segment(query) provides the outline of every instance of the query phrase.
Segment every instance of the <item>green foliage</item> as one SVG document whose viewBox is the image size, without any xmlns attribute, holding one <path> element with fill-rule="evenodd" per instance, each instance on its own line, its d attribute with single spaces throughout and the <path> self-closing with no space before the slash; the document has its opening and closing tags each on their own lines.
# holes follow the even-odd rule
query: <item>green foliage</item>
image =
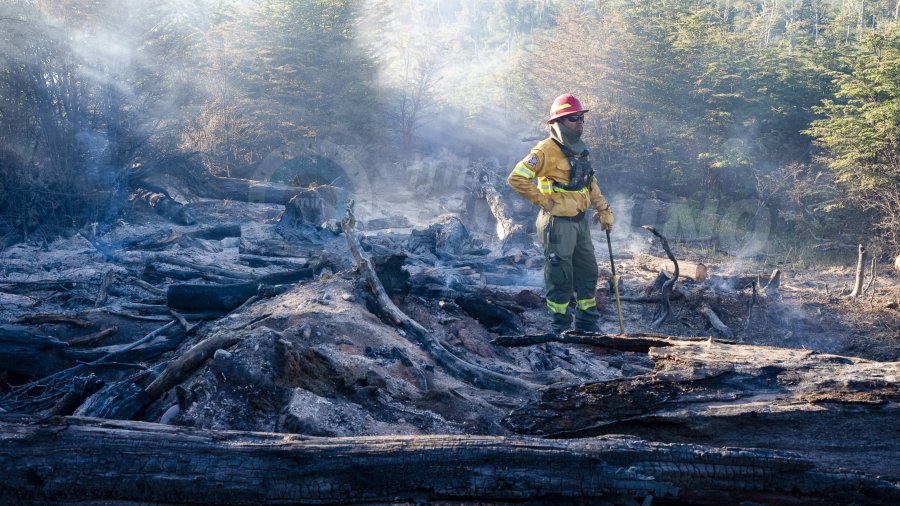
<svg viewBox="0 0 900 506">
<path fill-rule="evenodd" d="M 847 193 L 847 204 L 861 211 L 873 213 L 875 224 L 885 233 L 890 246 L 900 248 L 900 121 L 900 27 L 883 33 L 875 33 L 868 36 L 853 50 L 840 58 L 841 70 L 830 72 L 837 90 L 834 96 L 815 109 L 823 117 L 812 122 L 808 131 L 824 149 L 822 159 L 833 171 Z"/>
</svg>

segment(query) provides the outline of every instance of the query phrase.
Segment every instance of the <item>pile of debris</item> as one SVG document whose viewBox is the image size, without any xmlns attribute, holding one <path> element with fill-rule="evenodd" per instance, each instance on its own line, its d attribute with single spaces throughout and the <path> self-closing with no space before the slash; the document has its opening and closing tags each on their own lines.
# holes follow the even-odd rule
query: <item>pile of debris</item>
<svg viewBox="0 0 900 506">
<path fill-rule="evenodd" d="M 1 498 L 16 501 L 109 501 L 250 503 L 314 501 L 321 503 L 414 501 L 603 500 L 616 505 L 651 497 L 701 503 L 739 500 L 891 503 L 900 498 L 899 437 L 894 428 L 900 397 L 900 364 L 749 344 L 755 327 L 786 317 L 779 275 L 713 276 L 703 264 L 647 257 L 626 259 L 627 269 L 647 264 L 656 277 L 622 286 L 629 334 L 549 334 L 541 292 L 541 255 L 522 227 L 516 228 L 496 188 L 486 184 L 476 198 L 484 200 L 505 240 L 477 236 L 464 214 L 444 216 L 418 228 L 393 216 L 393 231 L 373 231 L 376 221 L 360 224 L 349 207 L 340 224 L 331 209 L 338 193 L 320 186 L 303 193 L 306 204 L 247 203 L 204 200 L 185 207 L 193 224 L 176 224 L 134 209 L 123 223 L 104 232 L 88 231 L 43 247 L 20 245 L 6 249 L 0 289 L 6 323 L 0 326 L 0 367 L 6 387 L 0 396 L 0 437 L 12 443 L 0 458 L 0 468 L 9 479 L 0 487 Z M 597 301 L 611 328 L 617 327 L 608 288 L 600 288 Z M 673 338 L 668 328 L 693 329 Z M 626 433 L 646 440 L 607 436 Z M 103 476 L 120 476 L 115 486 Z"/>
</svg>

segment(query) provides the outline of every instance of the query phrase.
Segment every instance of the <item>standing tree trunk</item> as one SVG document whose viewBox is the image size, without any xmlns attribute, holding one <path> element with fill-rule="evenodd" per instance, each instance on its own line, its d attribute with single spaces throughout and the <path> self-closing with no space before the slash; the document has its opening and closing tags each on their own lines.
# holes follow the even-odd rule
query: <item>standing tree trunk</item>
<svg viewBox="0 0 900 506">
<path fill-rule="evenodd" d="M 850 295 L 851 298 L 855 298 L 861 295 L 863 287 L 865 264 L 865 249 L 862 244 L 858 244 L 858 256 L 854 286 L 854 287 Z"/>
</svg>

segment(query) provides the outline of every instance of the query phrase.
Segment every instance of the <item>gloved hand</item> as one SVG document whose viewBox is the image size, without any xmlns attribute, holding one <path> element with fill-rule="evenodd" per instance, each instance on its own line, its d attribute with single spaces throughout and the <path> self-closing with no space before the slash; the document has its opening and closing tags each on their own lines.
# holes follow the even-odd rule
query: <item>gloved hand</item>
<svg viewBox="0 0 900 506">
<path fill-rule="evenodd" d="M 613 226 L 614 222 L 614 218 L 611 210 L 607 207 L 604 211 L 595 212 L 592 218 L 593 223 L 595 224 L 599 223 L 602 230 L 607 231 L 612 231 Z"/>
</svg>

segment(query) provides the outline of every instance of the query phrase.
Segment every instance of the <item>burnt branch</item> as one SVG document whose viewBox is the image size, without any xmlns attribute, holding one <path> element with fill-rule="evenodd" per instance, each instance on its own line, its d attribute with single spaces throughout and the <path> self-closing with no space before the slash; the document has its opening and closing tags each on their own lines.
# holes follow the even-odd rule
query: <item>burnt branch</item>
<svg viewBox="0 0 900 506">
<path fill-rule="evenodd" d="M 670 295 L 673 287 L 679 276 L 679 266 L 677 260 L 672 252 L 666 237 L 657 231 L 654 227 L 645 225 L 644 228 L 659 238 L 668 257 L 674 266 L 674 271 L 672 277 L 661 286 L 660 306 L 655 319 L 652 325 L 658 327 L 668 320 L 671 316 L 672 312 L 670 301 Z"/>
</svg>

